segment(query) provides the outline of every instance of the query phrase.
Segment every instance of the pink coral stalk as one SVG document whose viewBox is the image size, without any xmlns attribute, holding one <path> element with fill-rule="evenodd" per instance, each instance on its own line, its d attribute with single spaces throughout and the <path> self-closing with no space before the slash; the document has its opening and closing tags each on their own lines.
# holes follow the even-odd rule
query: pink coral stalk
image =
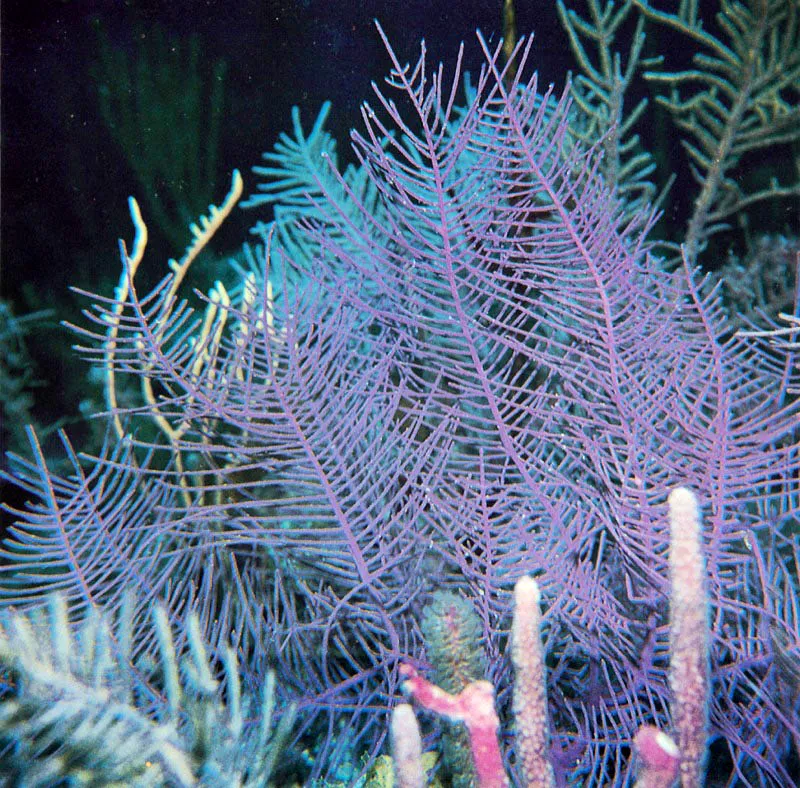
<svg viewBox="0 0 800 788">
<path fill-rule="evenodd" d="M 515 679 L 513 697 L 517 750 L 523 776 L 528 787 L 549 788 L 555 784 L 552 766 L 549 760 L 549 735 L 544 656 L 540 630 L 541 626 L 540 595 L 538 584 L 530 576 L 523 576 L 516 583 L 514 594 L 514 614 L 512 628 L 512 660 L 515 671 Z"/>
<path fill-rule="evenodd" d="M 635 788 L 670 788 L 674 783 L 678 775 L 680 760 L 678 747 L 668 735 L 652 725 L 645 725 L 640 728 L 634 739 L 634 744 L 640 761 L 640 765 Z"/>
<path fill-rule="evenodd" d="M 699 788 L 702 782 L 706 745 L 706 711 L 709 682 L 708 673 L 708 602 L 704 587 L 704 567 L 701 546 L 701 523 L 697 499 L 691 491 L 685 488 L 677 488 L 669 495 L 670 543 L 669 560 L 671 584 L 670 607 L 670 685 L 672 692 L 672 714 L 681 763 L 680 772 L 682 788 Z"/>
<path fill-rule="evenodd" d="M 467 729 L 479 788 L 507 788 L 509 783 L 503 765 L 497 737 L 499 721 L 494 705 L 494 691 L 490 682 L 481 680 L 470 683 L 457 695 L 452 695 L 423 678 L 411 665 L 404 664 L 399 667 L 404 678 L 402 689 L 426 709 L 456 722 L 463 722 Z"/>
</svg>

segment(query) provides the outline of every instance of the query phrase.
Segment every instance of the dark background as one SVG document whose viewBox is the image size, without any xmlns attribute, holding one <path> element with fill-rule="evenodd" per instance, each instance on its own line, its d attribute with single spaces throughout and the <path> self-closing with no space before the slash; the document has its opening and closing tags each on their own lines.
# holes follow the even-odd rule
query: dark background
<svg viewBox="0 0 800 788">
<path fill-rule="evenodd" d="M 249 171 L 283 131 L 291 129 L 291 106 L 299 105 L 305 129 L 309 130 L 324 100 L 334 102 L 327 126 L 338 141 L 340 162 L 349 158 L 349 129 L 360 124 L 359 104 L 372 96 L 371 79 L 380 83 L 391 67 L 373 20 L 378 19 L 402 61 L 417 61 L 420 39 L 425 37 L 430 68 L 441 60 L 453 66 L 460 42 L 466 42 L 466 66 L 475 72 L 483 60 L 474 31 L 480 29 L 490 43 L 497 43 L 502 27 L 502 0 L 279 0 L 112 2 L 108 0 L 7 0 L 2 3 L 2 215 L 0 293 L 18 315 L 45 308 L 54 310 L 52 318 L 38 324 L 26 341 L 37 375 L 49 396 L 37 396 L 33 414 L 41 425 L 74 413 L 86 372 L 68 349 L 73 339 L 58 321 L 80 319 L 79 309 L 88 303 L 68 291 L 71 285 L 109 294 L 120 273 L 117 239 L 133 235 L 126 200 L 134 194 L 146 211 L 138 183 L 123 152 L 100 114 L 96 73 L 101 32 L 112 46 L 136 54 L 135 39 L 160 27 L 176 43 L 196 33 L 202 45 L 202 68 L 210 75 L 214 61 L 226 59 L 225 98 L 214 202 L 222 200 L 233 168 L 240 168 L 245 178 L 245 196 L 254 190 L 256 179 Z M 519 34 L 535 31 L 534 60 L 543 80 L 562 84 L 571 60 L 552 0 L 516 3 Z M 236 249 L 247 237 L 246 229 L 259 217 L 237 210 L 214 241 L 217 251 Z M 165 259 L 182 254 L 148 220 L 151 236 L 145 268 L 163 276 Z"/>
<path fill-rule="evenodd" d="M 297 104 L 308 129 L 325 99 L 334 102 L 328 126 L 339 141 L 340 156 L 347 157 L 347 131 L 359 122 L 359 103 L 372 95 L 370 80 L 380 81 L 390 66 L 373 21 L 377 17 L 403 61 L 416 60 L 420 38 L 425 37 L 430 63 L 453 63 L 460 41 L 467 42 L 467 65 L 476 68 L 482 61 L 474 30 L 480 28 L 488 40 L 496 42 L 501 28 L 501 0 L 434 0 L 335 2 L 331 0 L 239 0 L 235 2 L 56 2 L 10 1 L 2 3 L 2 222 L 2 293 L 19 307 L 34 306 L 18 296 L 21 283 L 28 282 L 58 298 L 61 290 L 86 276 L 86 267 L 109 266 L 117 276 L 116 239 L 130 230 L 125 199 L 138 187 L 124 156 L 101 118 L 92 68 L 98 58 L 98 26 L 104 30 L 113 46 L 132 50 L 135 36 L 149 33 L 158 24 L 175 40 L 199 34 L 207 67 L 221 57 L 228 62 L 218 178 L 221 199 L 229 172 L 236 166 L 245 174 L 246 195 L 255 179 L 247 173 L 283 130 L 291 129 L 290 109 Z M 552 1 L 518 3 L 519 32 L 536 31 L 535 61 L 544 79 L 563 81 L 569 57 Z M 86 252 L 108 251 L 108 261 L 87 261 Z M 227 228 L 232 239 L 241 238 L 233 221 Z"/>
</svg>

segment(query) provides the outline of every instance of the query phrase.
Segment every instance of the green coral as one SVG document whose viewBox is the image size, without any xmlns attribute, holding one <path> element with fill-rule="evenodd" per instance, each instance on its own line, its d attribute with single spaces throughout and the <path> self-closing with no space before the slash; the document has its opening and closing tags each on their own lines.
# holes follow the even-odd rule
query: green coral
<svg viewBox="0 0 800 788">
<path fill-rule="evenodd" d="M 637 73 L 657 91 L 656 102 L 663 108 L 677 132 L 662 129 L 671 146 L 673 137 L 683 146 L 696 187 L 684 226 L 665 245 L 677 259 L 681 245 L 688 260 L 694 263 L 713 235 L 745 221 L 745 212 L 759 203 L 800 197 L 800 160 L 795 160 L 795 173 L 788 175 L 773 165 L 765 182 L 746 177 L 747 156 L 800 142 L 800 4 L 795 0 L 720 0 L 714 20 L 701 18 L 699 0 L 681 0 L 675 12 L 660 10 L 652 0 L 586 0 L 588 18 L 559 2 L 559 12 L 580 68 L 572 92 L 583 117 L 576 129 L 586 141 L 600 141 L 605 153 L 602 165 L 606 179 L 627 202 L 622 211 L 651 202 L 656 190 L 648 179 L 653 170 L 653 153 L 632 129 L 647 109 L 646 99 L 626 111 L 625 99 Z M 667 57 L 643 58 L 648 26 L 662 26 L 686 41 L 674 50 L 691 53 L 691 64 L 679 63 L 670 71 Z M 630 40 L 625 59 L 615 48 L 617 37 Z M 658 203 L 671 187 L 669 181 L 662 186 Z"/>
<path fill-rule="evenodd" d="M 469 684 L 485 678 L 487 669 L 487 656 L 479 645 L 483 628 L 470 602 L 453 593 L 440 591 L 433 594 L 432 601 L 425 609 L 421 623 L 428 658 L 433 666 L 435 683 L 450 694 L 457 694 Z M 467 788 L 476 785 L 468 736 L 463 725 L 442 720 L 442 750 L 444 766 L 454 788 Z"/>
<path fill-rule="evenodd" d="M 800 181 L 780 182 L 776 176 L 767 186 L 746 192 L 734 173 L 743 156 L 756 151 L 800 140 L 800 108 L 797 104 L 797 92 L 800 87 L 800 5 L 794 0 L 722 0 L 716 18 L 719 34 L 713 34 L 700 16 L 698 0 L 682 0 L 677 13 L 662 12 L 645 0 L 632 0 L 648 19 L 681 33 L 697 50 L 693 57 L 693 67 L 670 71 L 647 71 L 644 78 L 669 90 L 656 98 L 668 111 L 683 134 L 682 141 L 699 188 L 685 232 L 684 242 L 688 259 L 693 261 L 710 236 L 724 227 L 731 218 L 757 202 L 778 197 L 800 196 Z"/>
<path fill-rule="evenodd" d="M 600 140 L 604 153 L 601 165 L 606 181 L 617 195 L 624 199 L 624 215 L 630 217 L 653 202 L 657 189 L 649 179 L 655 168 L 651 153 L 644 149 L 634 129 L 649 105 L 646 99 L 640 99 L 632 109 L 626 109 L 626 94 L 641 64 L 644 40 L 644 18 L 637 19 L 625 60 L 612 47 L 620 28 L 630 23 L 634 6 L 629 2 L 618 5 L 610 1 L 602 5 L 598 0 L 587 0 L 589 19 L 584 18 L 566 7 L 563 0 L 558 0 L 557 9 L 582 72 L 575 76 L 572 86 L 573 97 L 579 110 L 579 121 L 574 124 L 577 136 L 589 146 Z"/>
</svg>

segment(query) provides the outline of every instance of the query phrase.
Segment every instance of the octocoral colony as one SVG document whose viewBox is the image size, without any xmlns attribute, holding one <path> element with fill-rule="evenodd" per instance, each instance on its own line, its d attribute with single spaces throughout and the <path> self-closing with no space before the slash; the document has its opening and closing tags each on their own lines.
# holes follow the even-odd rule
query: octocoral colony
<svg viewBox="0 0 800 788">
<path fill-rule="evenodd" d="M 5 544 L 0 589 L 4 605 L 34 609 L 51 592 L 79 619 L 97 609 L 126 622 L 125 660 L 107 658 L 93 668 L 98 688 L 126 665 L 133 672 L 111 693 L 153 742 L 147 721 L 173 720 L 161 769 L 189 784 L 213 783 L 221 754 L 267 746 L 274 702 L 285 708 L 275 741 L 282 747 L 297 704 L 293 739 L 308 750 L 307 778 L 357 782 L 384 747 L 389 712 L 407 689 L 424 707 L 467 722 L 476 778 L 590 785 L 666 785 L 701 785 L 708 765 L 742 784 L 790 784 L 800 730 L 797 687 L 788 686 L 779 665 L 799 663 L 796 402 L 789 392 L 796 372 L 793 344 L 732 334 L 714 289 L 705 287 L 694 264 L 735 200 L 726 178 L 747 140 L 771 141 L 745 119 L 772 110 L 784 124 L 783 90 L 797 88 L 798 64 L 740 110 L 740 126 L 722 124 L 730 155 L 712 168 L 709 112 L 733 113 L 724 88 L 689 121 L 677 96 L 667 102 L 703 143 L 689 148 L 700 181 L 715 184 L 689 222 L 684 247 L 666 245 L 671 270 L 651 236 L 657 217 L 645 158 L 628 156 L 621 104 L 611 104 L 585 79 L 559 97 L 540 88 L 528 65 L 532 43 L 521 41 L 507 63 L 479 37 L 486 64 L 472 83 L 440 69 L 429 71 L 423 46 L 417 63 L 404 66 L 379 28 L 394 68 L 351 137 L 358 164 L 339 171 L 324 108 L 308 136 L 294 114 L 294 136 L 284 135 L 256 172 L 264 181 L 247 206 L 273 208 L 275 217 L 252 228 L 260 241 L 235 265 L 238 285 L 216 284 L 199 312 L 178 296 L 187 268 L 237 201 L 243 185 L 237 172 L 228 198 L 194 229 L 195 241 L 152 293 L 140 293 L 136 275 L 146 253 L 146 223 L 131 201 L 136 235 L 113 298 L 95 296 L 81 350 L 105 370 L 110 434 L 99 456 L 79 458 L 63 437 L 71 474 L 52 473 L 31 430 L 32 461 L 17 457 L 17 481 L 33 498 Z M 472 608 L 476 637 L 465 647 L 485 651 L 488 675 L 447 693 L 422 676 L 437 655 L 465 638 L 426 643 L 422 610 L 445 591 Z M 0 728 L 7 751 L 22 747 L 31 761 L 51 757 L 28 665 L 18 657 L 30 645 L 24 615 L 3 624 L 0 655 L 31 704 Z M 766 50 L 797 39 L 797 5 L 722 3 L 736 34 L 746 13 L 756 16 Z M 192 709 L 219 699 L 218 717 L 230 732 L 217 744 L 195 720 L 188 735 L 175 720 L 181 694 L 177 661 L 185 651 Z M 408 786 L 418 779 L 423 743 L 407 705 L 394 715 L 398 779 Z M 620 8 L 666 23 L 714 48 L 689 1 L 674 18 L 636 0 Z M 240 692 L 263 722 L 251 737 L 241 728 Z M 596 30 L 614 27 L 613 6 L 589 2 Z M 506 748 L 494 729 L 506 731 L 512 707 L 517 745 Z M 561 9 L 575 47 L 587 27 Z M 122 408 L 118 391 L 137 385 L 139 405 Z M 79 709 L 53 735 L 68 740 L 81 718 Z M 631 75 L 617 64 L 606 76 L 622 91 Z M 65 644 L 66 612 L 59 612 L 53 638 Z M 151 628 L 142 611 L 158 602 L 160 621 Z M 98 622 L 105 650 L 121 648 Z M 274 757 L 257 773 L 275 782 Z M 753 73 L 772 73 L 767 59 Z"/>
</svg>

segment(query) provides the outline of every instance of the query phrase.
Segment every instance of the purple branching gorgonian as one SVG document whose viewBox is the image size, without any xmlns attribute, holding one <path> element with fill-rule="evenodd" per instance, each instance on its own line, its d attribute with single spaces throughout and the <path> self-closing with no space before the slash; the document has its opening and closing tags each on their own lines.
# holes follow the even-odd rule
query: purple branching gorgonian
<svg viewBox="0 0 800 788">
<path fill-rule="evenodd" d="M 177 297 L 186 258 L 149 294 L 139 293 L 132 260 L 144 239 L 123 254 L 124 273 L 114 298 L 96 297 L 84 349 L 106 372 L 107 387 L 141 386 L 140 405 L 116 409 L 101 457 L 79 459 L 66 444 L 74 475 L 50 474 L 34 439 L 34 460 L 18 460 L 18 481 L 35 499 L 5 543 L 2 603 L 28 606 L 58 588 L 74 607 L 118 607 L 126 587 L 135 590 L 142 608 L 162 599 L 176 625 L 195 609 L 211 646 L 233 640 L 251 692 L 272 667 L 284 694 L 299 699 L 298 736 L 317 736 L 312 772 L 329 775 L 355 752 L 378 752 L 397 691 L 399 658 L 425 659 L 419 613 L 433 590 L 448 589 L 471 600 L 483 624 L 490 676 L 508 705 L 508 632 L 513 584 L 522 574 L 534 574 L 541 590 L 554 766 L 558 782 L 585 785 L 624 784 L 632 770 L 630 741 L 645 722 L 669 730 L 666 495 L 680 484 L 695 490 L 703 510 L 703 543 L 711 608 L 711 736 L 725 741 L 716 751 L 740 784 L 787 784 L 791 749 L 800 737 L 797 690 L 780 666 L 800 660 L 797 581 L 797 404 L 787 394 L 794 358 L 762 341 L 731 336 L 718 304 L 687 267 L 670 273 L 649 248 L 653 214 L 626 210 L 602 181 L 599 150 L 586 150 L 572 133 L 570 100 L 539 89 L 525 67 L 531 42 L 520 46 L 513 80 L 481 37 L 486 65 L 461 99 L 460 57 L 452 81 L 420 60 L 405 67 L 386 42 L 394 67 L 374 106 L 363 104 L 363 130 L 352 135 L 357 164 L 338 174 L 334 144 L 323 129 L 326 107 L 310 135 L 284 136 L 258 173 L 266 180 L 250 205 L 272 204 L 275 220 L 255 227 L 262 244 L 247 253 L 238 287 L 216 286 L 198 313 Z M 155 652 L 153 632 L 136 632 L 140 652 Z"/>
</svg>

